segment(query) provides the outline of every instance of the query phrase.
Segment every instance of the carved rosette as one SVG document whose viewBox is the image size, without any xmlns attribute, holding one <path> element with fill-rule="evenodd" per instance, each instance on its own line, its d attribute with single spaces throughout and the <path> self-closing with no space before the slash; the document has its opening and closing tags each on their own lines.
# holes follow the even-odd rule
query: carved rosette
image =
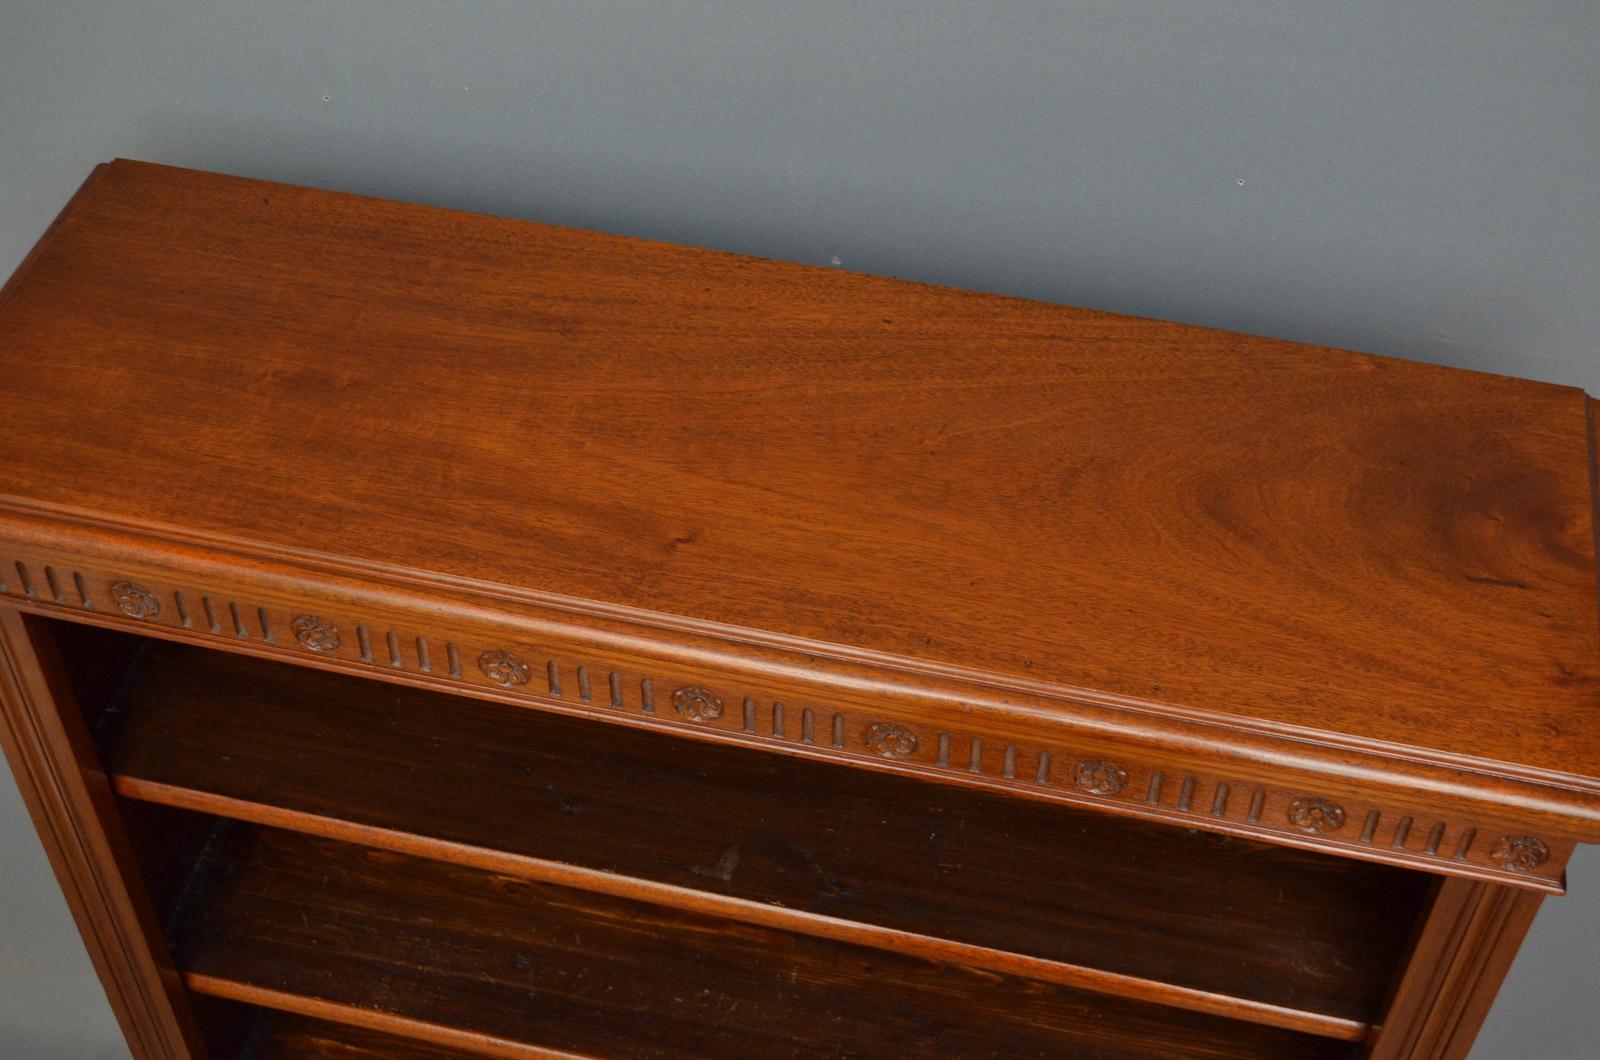
<svg viewBox="0 0 1600 1060">
<path fill-rule="evenodd" d="M 1081 760 L 1076 764 L 1073 775 L 1075 786 L 1081 790 L 1092 794 L 1103 795 L 1112 795 L 1121 791 L 1127 780 L 1127 772 L 1116 764 L 1103 760 Z"/>
<path fill-rule="evenodd" d="M 504 687 L 513 687 L 526 684 L 529 679 L 530 671 L 528 664 L 512 653 L 502 650 L 491 650 L 483 653 L 478 660 L 478 667 L 489 680 Z"/>
<path fill-rule="evenodd" d="M 1500 837 L 1487 852 L 1486 860 L 1509 872 L 1532 875 L 1549 862 L 1552 852 L 1546 842 L 1532 835 L 1514 834 Z M 1307 796 L 1294 799 L 1287 808 L 1287 824 L 1296 831 L 1315 836 L 1331 835 L 1346 825 L 1346 808 L 1328 798 Z M 899 723 L 881 721 L 868 725 L 861 736 L 865 753 L 889 760 L 906 759 L 919 753 L 917 732 Z M 1075 789 L 1096 796 L 1114 796 L 1126 789 L 1130 775 L 1121 765 L 1105 759 L 1076 759 L 1070 774 Z M 702 685 L 678 687 L 670 696 L 676 716 L 693 723 L 707 724 L 725 716 L 725 699 Z M 110 582 L 110 597 L 117 611 L 134 620 L 147 621 L 162 615 L 164 607 L 155 592 L 134 581 L 121 579 Z M 300 648 L 316 654 L 333 654 L 341 648 L 341 634 L 335 623 L 310 613 L 294 617 L 289 625 Z M 508 650 L 485 650 L 477 659 L 477 667 L 489 681 L 506 689 L 526 685 L 533 674 L 528 663 Z M 1255 824 L 1266 792 L 1259 788 L 1255 790 L 1249 821 Z M 456 644 L 450 642 L 451 676 L 461 681 Z M 941 737 L 940 766 L 950 766 L 947 754 L 950 736 Z M 843 747 L 842 717 L 835 716 L 835 747 Z M 1014 780 L 1015 749 L 1009 749 L 1005 778 Z M 1221 791 L 1212 813 L 1220 815 L 1226 804 L 1226 791 Z M 1042 763 L 1037 783 L 1045 784 L 1049 768 Z M 1186 782 L 1186 792 L 1193 791 L 1193 777 Z M 802 739 L 811 742 L 809 724 Z M 1444 858 L 1431 845 L 1427 853 Z M 212 632 L 222 632 L 213 620 Z M 369 658 L 363 638 L 363 656 Z M 1186 799 L 1179 808 L 1190 809 Z M 975 759 L 970 771 L 978 772 Z M 783 738 L 781 723 L 776 735 Z M 176 600 L 181 615 L 182 599 Z M 421 668 L 427 670 L 425 654 Z"/>
<path fill-rule="evenodd" d="M 869 726 L 864 733 L 864 743 L 871 752 L 884 758 L 893 759 L 908 757 L 916 752 L 918 745 L 917 737 L 913 732 L 897 724 L 886 722 L 878 722 Z"/>
<path fill-rule="evenodd" d="M 159 601 L 151 591 L 135 583 L 123 579 L 113 583 L 111 587 L 115 604 L 123 613 L 136 619 L 147 620 L 159 615 L 161 608 Z"/>
<path fill-rule="evenodd" d="M 314 615 L 301 615 L 292 620 L 291 629 L 297 641 L 303 649 L 316 653 L 330 653 L 336 651 L 341 643 L 339 631 L 334 623 L 322 619 Z"/>
<path fill-rule="evenodd" d="M 1300 831 L 1311 834 L 1328 834 L 1342 827 L 1346 817 L 1344 809 L 1339 805 L 1323 798 L 1300 798 L 1294 800 L 1289 807 L 1288 818 L 1292 826 Z"/>
<path fill-rule="evenodd" d="M 703 687 L 694 686 L 677 689 L 672 696 L 673 707 L 678 715 L 688 720 L 696 722 L 706 722 L 720 717 L 723 712 L 723 702 L 721 698 Z"/>
<path fill-rule="evenodd" d="M 1503 867 L 1512 871 L 1524 873 L 1532 872 L 1547 861 L 1550 853 L 1547 845 L 1535 836 L 1504 836 L 1496 842 L 1490 853 L 1492 859 Z"/>
</svg>

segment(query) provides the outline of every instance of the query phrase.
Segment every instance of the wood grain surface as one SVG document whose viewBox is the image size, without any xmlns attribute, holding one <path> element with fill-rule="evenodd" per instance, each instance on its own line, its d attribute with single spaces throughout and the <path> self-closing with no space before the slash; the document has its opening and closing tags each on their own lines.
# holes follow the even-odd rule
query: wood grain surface
<svg viewBox="0 0 1600 1060">
<path fill-rule="evenodd" d="M 102 169 L 15 279 L 0 309 L 0 494 L 111 516 L 339 555 L 790 638 L 797 650 L 836 644 L 911 666 L 939 666 L 1484 760 L 1600 783 L 1600 659 L 1586 399 L 1570 389 L 1201 329 L 122 161 Z"/>
</svg>

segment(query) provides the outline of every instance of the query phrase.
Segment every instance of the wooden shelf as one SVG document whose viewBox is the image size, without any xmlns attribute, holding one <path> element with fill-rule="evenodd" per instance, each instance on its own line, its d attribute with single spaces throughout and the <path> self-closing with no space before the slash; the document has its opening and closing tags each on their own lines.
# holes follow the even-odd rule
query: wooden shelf
<svg viewBox="0 0 1600 1060">
<path fill-rule="evenodd" d="M 259 826 L 222 821 L 206 843 L 167 926 L 174 956 L 192 990 L 328 1016 L 354 1010 L 371 1029 L 408 1037 L 431 1033 L 443 1044 L 486 1055 L 538 1055 L 547 1048 L 607 1057 L 747 1057 L 757 1055 L 947 1055 L 1013 1057 L 1348 1057 L 1355 1045 L 900 955 Z"/>
<path fill-rule="evenodd" d="M 271 992 L 240 988 L 239 995 L 252 997 L 252 1001 L 225 1000 L 218 995 L 226 990 L 219 984 L 211 994 L 191 993 L 193 1005 L 210 1056 L 242 1060 L 458 1060 L 483 1054 L 369 1028 L 370 1014 L 333 1005 L 326 1008 L 336 1018 L 322 1018 L 261 1003 L 282 1000 Z M 304 999 L 290 998 L 291 1003 L 304 1003 Z"/>
<path fill-rule="evenodd" d="M 381 1060 L 457 1060 L 474 1054 L 397 1037 L 348 1025 L 285 1013 L 274 1013 L 263 1017 L 257 1035 L 247 1043 L 240 1060 Z"/>
<path fill-rule="evenodd" d="M 1188 831 L 626 730 L 159 642 L 149 642 L 99 734 L 119 793 L 129 796 L 817 934 L 1354 1040 L 1375 1016 L 1427 889 L 1426 878 L 1400 870 Z M 1319 894 L 1340 894 L 1339 902 L 1309 901 Z"/>
</svg>

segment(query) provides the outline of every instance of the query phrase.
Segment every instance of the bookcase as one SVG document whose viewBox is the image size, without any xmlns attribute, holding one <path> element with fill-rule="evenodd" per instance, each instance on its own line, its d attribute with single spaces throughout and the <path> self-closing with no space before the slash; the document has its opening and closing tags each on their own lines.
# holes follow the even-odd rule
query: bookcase
<svg viewBox="0 0 1600 1060">
<path fill-rule="evenodd" d="M 0 701 L 5 749 L 132 1050 L 140 1057 L 491 1056 L 1463 1057 L 1542 898 L 1561 893 L 1572 847 L 1600 838 L 1600 634 L 1595 575 L 1595 402 L 1566 388 L 1169 324 L 121 160 L 98 168 L 0 295 Z"/>
</svg>

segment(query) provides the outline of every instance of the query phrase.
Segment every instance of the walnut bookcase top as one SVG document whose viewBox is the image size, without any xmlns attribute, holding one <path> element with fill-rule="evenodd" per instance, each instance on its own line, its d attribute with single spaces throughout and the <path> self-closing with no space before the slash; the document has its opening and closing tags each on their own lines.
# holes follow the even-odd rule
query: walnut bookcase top
<svg viewBox="0 0 1600 1060">
<path fill-rule="evenodd" d="M 1574 841 L 1600 839 L 1600 631 L 1596 603 L 1594 402 L 1569 388 L 1091 311 L 120 160 L 98 168 L 0 295 L 0 590 L 30 608 L 395 680 L 855 763 L 1553 890 Z"/>
</svg>

